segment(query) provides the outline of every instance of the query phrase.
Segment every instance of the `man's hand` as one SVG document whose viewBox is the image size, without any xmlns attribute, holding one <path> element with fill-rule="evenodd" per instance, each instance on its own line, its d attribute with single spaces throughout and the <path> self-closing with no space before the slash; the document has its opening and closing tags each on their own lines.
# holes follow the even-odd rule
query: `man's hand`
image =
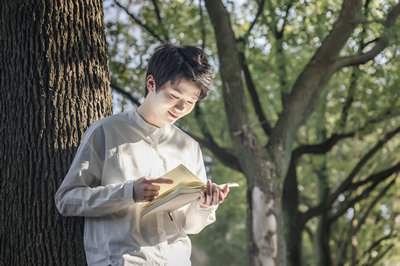
<svg viewBox="0 0 400 266">
<path fill-rule="evenodd" d="M 160 186 L 156 185 L 162 183 L 164 184 L 172 184 L 174 180 L 163 178 L 142 177 L 134 181 L 133 188 L 133 198 L 135 202 L 140 202 L 151 201 L 159 194 Z"/>
<path fill-rule="evenodd" d="M 218 205 L 218 204 L 223 202 L 229 191 L 229 188 L 227 184 L 222 188 L 217 185 L 209 180 L 207 180 L 207 186 L 206 190 L 202 192 L 200 198 L 199 196 L 198 201 L 201 207 L 206 208 Z"/>
</svg>

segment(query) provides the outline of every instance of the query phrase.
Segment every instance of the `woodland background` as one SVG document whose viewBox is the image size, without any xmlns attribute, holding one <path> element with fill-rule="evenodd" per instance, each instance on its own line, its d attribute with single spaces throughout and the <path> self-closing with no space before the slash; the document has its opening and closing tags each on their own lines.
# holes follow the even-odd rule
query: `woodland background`
<svg viewBox="0 0 400 266">
<path fill-rule="evenodd" d="M 292 156 L 297 160 L 291 174 L 297 178 L 297 199 L 288 200 L 288 207 L 308 217 L 301 231 L 302 241 L 296 244 L 301 249 L 303 265 L 392 265 L 400 260 L 399 254 L 398 233 L 400 222 L 398 199 L 399 137 L 400 86 L 399 79 L 399 23 L 390 30 L 386 30 L 383 26 L 389 12 L 397 1 L 363 1 L 362 17 L 339 54 L 344 57 L 371 51 L 385 30 L 391 44 L 369 60 L 337 71 L 322 90 L 313 113 L 304 125 L 300 127 L 294 141 Z M 241 189 L 231 189 L 229 199 L 218 210 L 218 222 L 192 238 L 199 261 L 205 260 L 211 265 L 245 265 L 247 261 L 246 242 L 246 180 L 241 172 L 220 160 L 213 149 L 232 148 L 222 97 L 221 79 L 218 69 L 220 63 L 212 24 L 202 1 L 111 1 L 105 1 L 105 15 L 107 22 L 107 37 L 110 54 L 111 85 L 114 97 L 114 110 L 124 110 L 136 105 L 143 95 L 143 79 L 146 63 L 155 46 L 164 40 L 179 44 L 189 44 L 204 47 L 214 66 L 215 76 L 212 90 L 208 98 L 200 103 L 201 111 L 179 122 L 180 127 L 204 140 L 207 168 L 211 177 L 218 183 L 233 181 L 241 183 Z M 290 92 L 296 80 L 327 36 L 342 9 L 342 1 L 223 1 L 231 19 L 231 25 L 236 37 L 236 49 L 245 57 L 242 69 L 242 78 L 246 88 L 245 95 L 252 127 L 263 143 L 267 143 L 261 117 L 268 117 L 271 124 L 275 124 L 282 109 L 282 98 Z M 342 191 L 338 189 L 350 178 L 353 184 Z M 317 206 L 322 208 L 316 215 L 310 212 Z M 215 142 L 217 147 L 206 149 Z M 393 131 L 393 137 L 385 139 Z M 335 193 L 336 199 L 328 199 Z M 253 95 L 258 99 L 258 103 L 254 102 Z M 289 193 L 285 197 L 296 197 Z"/>
<path fill-rule="evenodd" d="M 399 230 L 400 226 L 399 184 L 400 118 L 400 36 L 399 1 L 367 0 L 311 0 L 171 1 L 83 0 L 65 5 L 62 1 L 0 2 L 0 146 L 0 265 L 85 265 L 82 250 L 82 218 L 62 218 L 55 209 L 53 195 L 64 177 L 85 129 L 96 119 L 133 108 L 143 100 L 145 76 L 147 63 L 155 48 L 164 41 L 185 45 L 197 45 L 205 50 L 214 68 L 214 81 L 209 96 L 198 104 L 193 113 L 176 124 L 198 140 L 202 147 L 208 175 L 217 183 L 238 182 L 242 186 L 231 190 L 228 198 L 218 209 L 217 222 L 193 237 L 193 265 L 398 265 L 400 258 Z"/>
</svg>

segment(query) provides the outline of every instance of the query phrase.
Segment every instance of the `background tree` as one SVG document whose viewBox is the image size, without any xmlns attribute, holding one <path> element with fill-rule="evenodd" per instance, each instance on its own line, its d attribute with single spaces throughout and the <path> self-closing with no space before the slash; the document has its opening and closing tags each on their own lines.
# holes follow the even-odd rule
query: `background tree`
<svg viewBox="0 0 400 266">
<path fill-rule="evenodd" d="M 398 36 L 400 6 L 394 1 L 285 1 L 224 1 L 147 1 L 139 3 L 126 1 L 108 0 L 109 10 L 116 10 L 118 20 L 110 17 L 108 25 L 111 61 L 111 83 L 113 88 L 122 95 L 122 102 L 130 100 L 138 104 L 143 91 L 143 80 L 146 63 L 153 48 L 163 41 L 194 44 L 204 47 L 216 69 L 214 87 L 207 101 L 201 102 L 194 115 L 181 122 L 180 126 L 197 138 L 199 142 L 213 154 L 209 161 L 209 173 L 219 179 L 222 172 L 215 158 L 225 165 L 245 175 L 248 187 L 248 256 L 250 265 L 259 265 L 263 263 L 297 265 L 303 262 L 307 264 L 340 265 L 347 263 L 376 263 L 382 256 L 393 257 L 395 229 L 398 224 L 398 205 L 390 200 L 399 170 L 399 162 L 395 152 L 399 145 L 399 86 L 397 57 L 399 53 Z M 227 250 L 228 254 L 219 265 L 235 265 L 235 256 L 243 247 L 238 245 L 234 252 Z M 193 238 L 200 244 L 204 234 Z M 213 264 L 220 261 L 210 252 Z M 227 238 L 232 232 L 224 231 Z M 242 221 L 236 221 L 239 229 Z"/>
<path fill-rule="evenodd" d="M 82 219 L 61 217 L 55 208 L 54 195 L 67 172 L 83 133 L 89 124 L 102 117 L 111 114 L 112 106 L 109 84 L 108 57 L 105 37 L 102 1 L 0 1 L 0 118 L 1 124 L 0 133 L 0 265 L 85 265 L 83 242 Z"/>
</svg>

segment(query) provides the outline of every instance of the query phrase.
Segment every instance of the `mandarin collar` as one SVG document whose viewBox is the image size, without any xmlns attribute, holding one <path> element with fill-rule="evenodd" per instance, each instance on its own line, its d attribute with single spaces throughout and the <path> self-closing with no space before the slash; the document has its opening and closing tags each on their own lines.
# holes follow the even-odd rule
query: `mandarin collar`
<svg viewBox="0 0 400 266">
<path fill-rule="evenodd" d="M 132 119 L 133 119 L 140 128 L 143 129 L 147 136 L 159 137 L 169 132 L 172 126 L 173 125 L 166 125 L 160 128 L 150 124 L 147 122 L 138 114 L 137 109 L 134 109 L 131 114 Z"/>
</svg>

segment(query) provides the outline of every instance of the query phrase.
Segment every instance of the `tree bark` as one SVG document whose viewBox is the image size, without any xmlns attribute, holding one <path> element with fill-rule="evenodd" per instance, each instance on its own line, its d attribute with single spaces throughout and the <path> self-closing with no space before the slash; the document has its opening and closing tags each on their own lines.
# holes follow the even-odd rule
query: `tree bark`
<svg viewBox="0 0 400 266">
<path fill-rule="evenodd" d="M 112 110 L 111 95 L 109 89 L 108 59 L 102 1 L 98 0 L 92 1 L 83 0 L 71 1 L 53 0 L 55 1 L 0 1 L 0 85 L 0 220 L 0 265 L 85 265 L 85 258 L 83 246 L 83 218 L 62 218 L 57 211 L 54 202 L 54 195 L 67 172 L 84 131 L 93 121 L 110 114 Z"/>
<path fill-rule="evenodd" d="M 241 65 L 239 59 L 239 54 L 236 47 L 236 40 L 232 28 L 229 14 L 221 1 L 206 0 L 205 3 L 213 25 L 217 42 L 220 65 L 220 72 L 223 85 L 224 104 L 227 115 L 230 133 L 236 155 L 240 164 L 240 167 L 247 178 L 248 182 L 248 253 L 249 265 L 281 265 L 280 247 L 281 243 L 280 224 L 280 204 L 281 191 L 279 182 L 281 174 L 275 166 L 277 162 L 270 157 L 268 152 L 260 143 L 250 124 L 248 115 L 241 75 Z"/>
<path fill-rule="evenodd" d="M 302 236 L 304 229 L 305 224 L 302 218 L 301 212 L 299 210 L 299 195 L 297 178 L 297 174 L 296 170 L 298 158 L 297 156 L 292 156 L 291 161 L 289 165 L 288 172 L 285 179 L 283 187 L 282 198 L 282 221 L 283 219 L 282 228 L 283 236 L 285 240 L 287 253 L 287 265 L 294 266 L 301 265 L 302 248 L 301 247 L 302 240 Z"/>
</svg>

